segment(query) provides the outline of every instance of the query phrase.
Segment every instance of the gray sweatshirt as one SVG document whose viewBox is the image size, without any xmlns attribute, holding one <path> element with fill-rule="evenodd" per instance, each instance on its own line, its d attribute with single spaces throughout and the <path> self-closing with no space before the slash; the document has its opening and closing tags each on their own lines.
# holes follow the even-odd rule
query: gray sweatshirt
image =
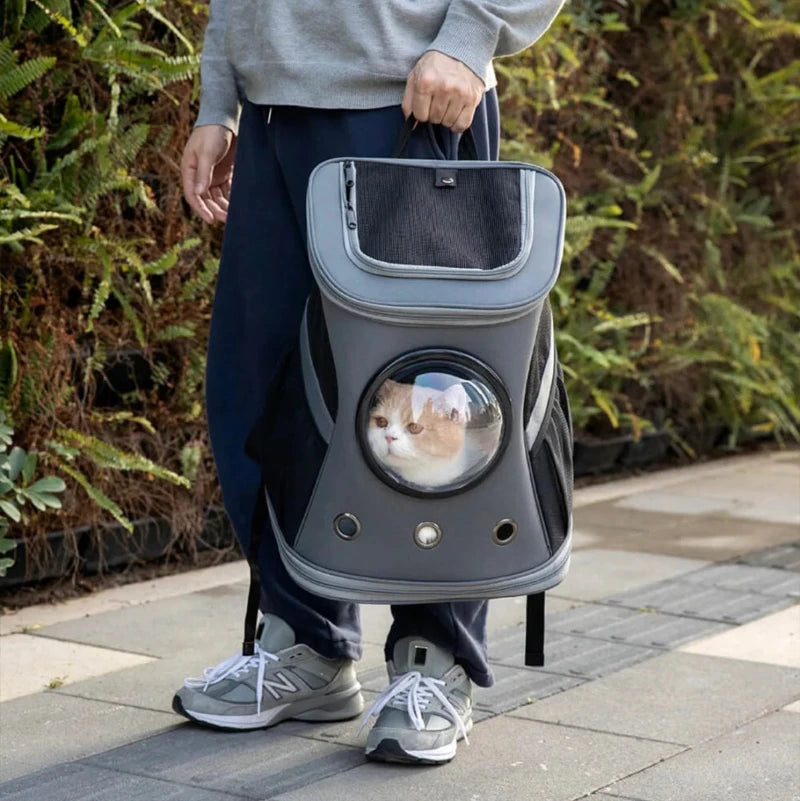
<svg viewBox="0 0 800 801">
<path fill-rule="evenodd" d="M 221 124 L 237 132 L 242 96 L 256 104 L 355 109 L 400 105 L 408 73 L 425 51 L 436 50 L 462 61 L 490 87 L 496 85 L 491 58 L 518 52 L 533 43 L 547 30 L 565 0 L 210 0 L 210 15 L 204 39 L 201 63 L 201 104 L 196 125 Z"/>
</svg>

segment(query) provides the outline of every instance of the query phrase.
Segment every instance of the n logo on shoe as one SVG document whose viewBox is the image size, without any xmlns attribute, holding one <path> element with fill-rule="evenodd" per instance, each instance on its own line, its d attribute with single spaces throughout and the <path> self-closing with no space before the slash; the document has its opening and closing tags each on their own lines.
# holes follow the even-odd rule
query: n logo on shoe
<svg viewBox="0 0 800 801">
<path fill-rule="evenodd" d="M 273 697 L 278 701 L 281 697 L 281 691 L 292 693 L 298 692 L 299 688 L 282 672 L 277 672 L 274 677 L 281 680 L 277 681 L 270 679 L 264 679 L 263 683 L 263 687 L 268 690 Z"/>
</svg>

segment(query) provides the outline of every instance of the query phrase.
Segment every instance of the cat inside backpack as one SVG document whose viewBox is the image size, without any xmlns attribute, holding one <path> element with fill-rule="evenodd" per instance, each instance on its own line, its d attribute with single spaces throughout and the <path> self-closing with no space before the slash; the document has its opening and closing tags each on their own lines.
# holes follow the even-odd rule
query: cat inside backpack
<svg viewBox="0 0 800 801">
<path fill-rule="evenodd" d="M 424 488 L 436 489 L 458 481 L 480 462 L 489 458 L 483 447 L 479 447 L 469 425 L 471 417 L 470 399 L 462 383 L 454 383 L 444 389 L 386 380 L 376 395 L 369 419 L 368 441 L 373 454 L 381 465 L 407 483 Z"/>
</svg>

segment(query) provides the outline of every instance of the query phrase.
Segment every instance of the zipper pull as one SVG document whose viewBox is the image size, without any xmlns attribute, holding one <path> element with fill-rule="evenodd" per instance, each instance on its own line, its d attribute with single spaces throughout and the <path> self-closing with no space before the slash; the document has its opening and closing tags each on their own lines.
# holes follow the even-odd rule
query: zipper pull
<svg viewBox="0 0 800 801">
<path fill-rule="evenodd" d="M 347 227 L 351 230 L 355 230 L 357 227 L 356 215 L 354 206 L 349 201 L 346 206 L 346 215 Z"/>
<path fill-rule="evenodd" d="M 349 190 L 354 186 L 355 182 L 355 166 L 353 162 L 346 162 L 344 166 L 345 182 L 345 187 Z"/>
</svg>

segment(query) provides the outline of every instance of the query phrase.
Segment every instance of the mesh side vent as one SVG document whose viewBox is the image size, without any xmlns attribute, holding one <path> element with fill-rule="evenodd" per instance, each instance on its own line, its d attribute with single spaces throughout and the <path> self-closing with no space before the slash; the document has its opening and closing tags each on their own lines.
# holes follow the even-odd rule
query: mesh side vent
<svg viewBox="0 0 800 801">
<path fill-rule="evenodd" d="M 436 187 L 436 169 L 357 161 L 356 197 L 358 237 L 361 251 L 369 257 L 391 264 L 492 270 L 510 262 L 518 256 L 522 247 L 519 168 L 455 169 L 455 186 Z"/>
</svg>

